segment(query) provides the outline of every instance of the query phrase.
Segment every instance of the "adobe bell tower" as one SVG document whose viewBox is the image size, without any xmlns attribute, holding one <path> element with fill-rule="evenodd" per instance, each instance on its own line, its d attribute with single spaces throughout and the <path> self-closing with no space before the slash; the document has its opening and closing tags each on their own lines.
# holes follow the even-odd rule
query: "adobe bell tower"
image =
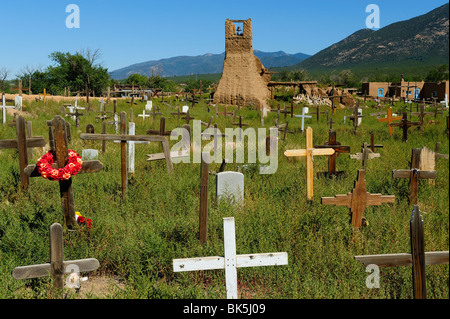
<svg viewBox="0 0 450 319">
<path fill-rule="evenodd" d="M 267 87 L 271 77 L 258 58 L 253 54 L 252 39 L 252 28 L 251 19 L 243 20 L 231 20 L 227 19 L 225 22 L 225 56 L 222 75 L 216 91 L 214 95 L 214 103 L 218 104 L 241 105 L 243 106 L 253 104 L 259 109 L 265 108 L 269 108 L 266 100 L 270 98 L 270 91 Z"/>
</svg>

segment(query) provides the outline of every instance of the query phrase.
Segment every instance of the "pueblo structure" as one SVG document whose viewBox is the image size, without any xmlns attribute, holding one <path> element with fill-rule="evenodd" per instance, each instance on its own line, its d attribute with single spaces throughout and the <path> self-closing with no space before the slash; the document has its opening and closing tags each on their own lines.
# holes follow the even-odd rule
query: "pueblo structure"
<svg viewBox="0 0 450 319">
<path fill-rule="evenodd" d="M 266 101 L 272 96 L 268 87 L 271 77 L 267 70 L 253 53 L 252 40 L 252 28 L 251 19 L 243 20 L 231 20 L 227 19 L 225 22 L 225 56 L 222 75 L 215 93 L 214 94 L 214 103 L 218 104 L 241 105 L 239 106 L 252 105 L 261 110 L 265 108 L 270 109 Z"/>
</svg>

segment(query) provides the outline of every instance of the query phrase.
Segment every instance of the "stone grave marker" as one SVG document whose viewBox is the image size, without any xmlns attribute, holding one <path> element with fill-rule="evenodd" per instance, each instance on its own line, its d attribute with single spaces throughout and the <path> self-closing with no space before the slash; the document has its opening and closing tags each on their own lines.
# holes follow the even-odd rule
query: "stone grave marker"
<svg viewBox="0 0 450 319">
<path fill-rule="evenodd" d="M 228 171 L 216 173 L 216 194 L 219 201 L 226 199 L 230 200 L 233 204 L 236 203 L 238 204 L 243 202 L 244 196 L 244 174 L 238 172 Z"/>
</svg>

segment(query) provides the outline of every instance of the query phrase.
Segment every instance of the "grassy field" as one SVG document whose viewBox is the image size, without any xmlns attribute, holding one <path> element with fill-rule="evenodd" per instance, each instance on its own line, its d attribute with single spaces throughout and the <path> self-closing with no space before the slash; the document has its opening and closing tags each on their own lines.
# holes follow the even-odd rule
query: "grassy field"
<svg viewBox="0 0 450 319">
<path fill-rule="evenodd" d="M 427 116 L 421 129 L 409 128 L 408 143 L 403 143 L 401 129 L 394 128 L 394 136 L 389 137 L 387 123 L 380 123 L 368 113 L 375 112 L 372 101 L 362 112 L 365 116 L 355 136 L 350 121 L 343 123 L 343 117 L 351 113 L 351 109 L 338 109 L 333 119 L 338 141 L 351 147 L 351 154 L 359 152 L 362 142 L 370 142 L 370 132 L 375 132 L 375 142 L 385 146 L 377 150 L 382 157 L 369 160 L 366 169 L 367 191 L 396 196 L 395 204 L 368 207 L 364 214 L 370 225 L 361 228 L 356 241 L 352 233 L 348 207 L 321 206 L 320 197 L 351 193 L 361 163 L 342 153 L 337 159 L 337 170 L 345 170 L 349 176 L 340 180 L 314 178 L 314 201 L 306 201 L 306 161 L 302 159 L 289 161 L 283 155 L 284 150 L 305 148 L 305 135 L 300 132 L 300 119 L 288 117 L 290 129 L 297 131 L 279 143 L 278 170 L 274 175 L 260 175 L 257 170 L 245 170 L 245 192 L 244 205 L 237 209 L 230 205 L 216 200 L 214 176 L 210 175 L 208 241 L 202 246 L 198 239 L 200 164 L 174 164 L 173 174 L 168 173 L 164 161 L 147 162 L 145 154 L 161 152 L 159 144 L 136 145 L 136 174 L 130 177 L 126 199 L 121 196 L 120 145 L 107 141 L 105 154 L 101 154 L 101 141 L 83 141 L 79 137 L 88 123 L 94 124 L 96 132 L 101 132 L 101 121 L 94 120 L 98 113 L 91 112 L 81 117 L 81 127 L 66 117 L 72 126 L 71 149 L 80 153 L 85 148 L 99 148 L 99 159 L 104 165 L 103 171 L 93 174 L 83 174 L 73 177 L 76 211 L 93 220 L 92 230 L 82 225 L 73 232 L 64 231 L 64 259 L 98 258 L 100 265 L 99 270 L 87 274 L 91 279 L 99 277 L 121 278 L 124 284 L 119 287 L 112 284 L 100 294 L 86 293 L 86 298 L 193 298 L 226 298 L 224 270 L 178 273 L 173 272 L 171 259 L 223 255 L 223 217 L 235 217 L 237 254 L 287 252 L 290 259 L 287 266 L 238 269 L 238 289 L 240 298 L 283 299 L 411 299 L 413 294 L 411 267 L 380 268 L 380 289 L 368 289 L 365 284 L 366 277 L 365 266 L 354 260 L 354 255 L 410 252 L 409 224 L 412 208 L 408 203 L 409 180 L 392 178 L 392 169 L 408 169 L 412 148 L 434 148 L 436 142 L 441 142 L 441 153 L 448 153 L 445 118 L 439 115 L 435 124 L 427 123 L 435 116 Z M 16 150 L 0 150 L 0 164 L 0 298 L 50 298 L 51 278 L 16 280 L 11 276 L 12 269 L 19 266 L 49 262 L 49 226 L 56 222 L 63 224 L 58 184 L 39 177 L 31 178 L 28 192 L 19 191 L 18 155 Z M 449 250 L 449 160 L 438 159 L 436 165 L 438 176 L 433 186 L 426 181 L 420 181 L 418 204 L 424 219 L 426 251 Z M 35 102 L 25 107 L 27 120 L 33 121 L 33 136 L 43 136 L 48 142 L 48 130 L 45 122 L 60 114 L 62 104 Z M 449 299 L 449 265 L 426 266 L 427 296 L 431 299 Z M 313 127 L 313 144 L 322 144 L 328 140 L 328 126 L 324 114 L 317 123 L 314 115 L 305 125 Z M 134 106 L 136 134 L 144 134 L 152 125 L 152 119 L 143 120 L 136 115 L 143 112 L 144 103 Z M 252 127 L 261 127 L 259 111 L 242 109 L 237 113 Z M 210 114 L 203 101 L 190 110 L 191 116 L 208 122 Z M 2 124 L 0 128 L 0 139 L 16 138 L 15 129 Z M 327 171 L 327 157 L 315 157 L 314 172 Z M 221 115 L 214 121 L 222 131 L 227 127 L 232 127 L 232 120 Z M 166 114 L 166 129 L 180 127 L 184 122 Z M 277 114 L 271 111 L 265 121 L 266 128 L 274 125 Z M 129 113 L 130 104 L 119 100 L 117 110 Z M 35 163 L 43 153 L 35 150 L 29 164 Z M 236 171 L 241 164 L 229 163 L 225 169 Z M 78 294 L 68 290 L 66 298 L 81 298 Z M 155 100 L 153 105 L 160 105 L 165 114 L 167 107 Z M 220 163 L 212 163 L 209 169 L 218 170 Z M 114 126 L 108 125 L 108 133 L 114 133 Z M 93 100 L 93 108 L 99 109 L 99 103 Z M 404 104 L 397 103 L 395 110 Z"/>
</svg>

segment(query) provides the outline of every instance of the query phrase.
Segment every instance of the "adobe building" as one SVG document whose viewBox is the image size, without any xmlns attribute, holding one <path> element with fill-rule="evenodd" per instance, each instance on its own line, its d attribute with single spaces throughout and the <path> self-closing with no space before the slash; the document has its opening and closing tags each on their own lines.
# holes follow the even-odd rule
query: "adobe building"
<svg viewBox="0 0 450 319">
<path fill-rule="evenodd" d="M 252 28 L 251 19 L 243 20 L 231 20 L 227 19 L 225 22 L 225 56 L 222 75 L 216 91 L 214 95 L 213 103 L 220 104 L 239 105 L 243 106 L 248 105 L 256 106 L 260 110 L 263 108 L 270 109 L 267 102 L 271 95 L 268 87 L 271 77 L 267 70 L 260 61 L 253 53 L 252 38 Z"/>
<path fill-rule="evenodd" d="M 426 82 L 422 81 L 418 82 L 410 82 L 402 80 L 399 82 L 367 82 L 362 84 L 362 94 L 365 94 L 369 97 L 375 98 L 386 97 L 393 97 L 411 99 L 415 98 L 429 100 L 435 98 L 439 101 L 442 101 L 449 96 L 449 81 L 435 82 Z"/>
</svg>

